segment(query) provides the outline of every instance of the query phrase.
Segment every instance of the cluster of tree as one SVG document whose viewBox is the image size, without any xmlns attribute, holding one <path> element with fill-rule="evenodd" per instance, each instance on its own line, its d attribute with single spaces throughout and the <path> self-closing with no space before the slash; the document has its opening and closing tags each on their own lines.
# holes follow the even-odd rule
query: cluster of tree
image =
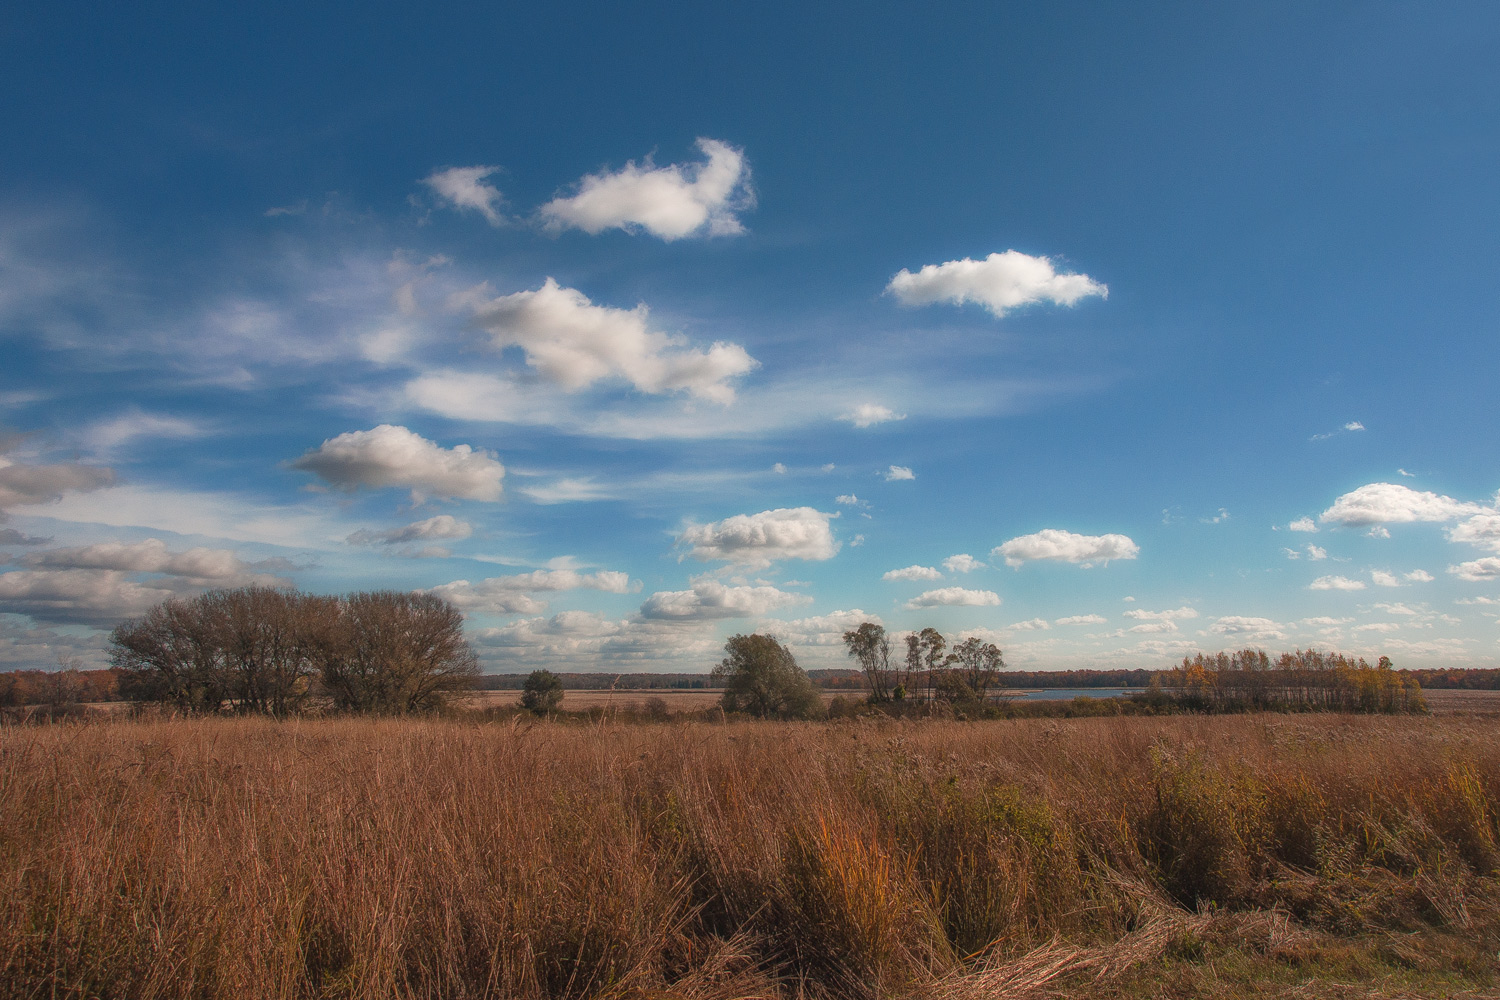
<svg viewBox="0 0 1500 1000">
<path fill-rule="evenodd" d="M 1365 659 L 1301 649 L 1272 659 L 1264 651 L 1251 650 L 1184 657 L 1180 667 L 1155 676 L 1145 697 L 1174 699 L 1186 707 L 1209 711 L 1333 711 L 1375 713 L 1426 712 L 1419 684 L 1413 676 L 1396 671 L 1390 659 L 1382 656 L 1373 667 Z"/>
<path fill-rule="evenodd" d="M 192 713 L 240 712 L 284 716 L 302 710 L 314 694 L 323 694 L 336 710 L 388 714 L 423 712 L 439 707 L 452 692 L 471 688 L 478 671 L 477 659 L 463 634 L 461 613 L 450 603 L 432 594 L 381 591 L 326 596 L 262 587 L 210 591 L 193 599 L 171 599 L 116 627 L 110 638 L 112 664 L 120 671 L 120 692 L 132 700 L 159 702 Z"/>
<path fill-rule="evenodd" d="M 1500 669 L 1489 668 L 1440 669 L 1436 668 L 1401 670 L 1402 674 L 1414 678 L 1424 689 L 1439 690 L 1500 690 Z"/>
<path fill-rule="evenodd" d="M 584 673 L 547 671 L 560 680 L 567 690 L 628 690 L 633 691 L 650 690 L 705 689 L 713 686 L 710 676 L 704 674 L 666 673 Z M 476 690 L 495 691 L 523 690 L 531 673 L 485 675 L 476 681 Z"/>
<path fill-rule="evenodd" d="M 56 708 L 90 703 L 118 700 L 118 671 L 110 669 L 94 670 L 80 669 L 76 661 L 64 659 L 56 671 L 24 670 L 0 672 L 0 708 L 28 706 L 47 706 Z"/>
<path fill-rule="evenodd" d="M 849 656 L 860 665 L 872 703 L 917 699 L 929 701 L 983 702 L 997 685 L 1004 666 L 1002 650 L 973 636 L 950 648 L 944 636 L 932 627 L 907 635 L 905 659 L 892 664 L 890 639 L 882 625 L 867 622 L 843 634 Z"/>
<path fill-rule="evenodd" d="M 818 690 L 795 660 L 792 652 L 773 636 L 757 634 L 737 634 L 727 640 L 725 645 L 726 657 L 712 670 L 711 678 L 725 688 L 721 703 L 725 712 L 750 714 L 762 718 L 809 718 L 822 714 L 822 701 Z"/>
</svg>

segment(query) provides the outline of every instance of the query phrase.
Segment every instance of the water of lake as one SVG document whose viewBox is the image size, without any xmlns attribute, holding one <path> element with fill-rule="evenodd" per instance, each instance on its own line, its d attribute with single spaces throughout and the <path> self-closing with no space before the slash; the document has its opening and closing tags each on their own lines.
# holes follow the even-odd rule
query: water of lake
<svg viewBox="0 0 1500 1000">
<path fill-rule="evenodd" d="M 1002 696 L 1018 700 L 1070 700 L 1081 696 L 1102 699 L 1142 693 L 1142 688 L 1089 688 L 1087 689 L 1034 689 L 1008 690 L 1000 692 Z"/>
</svg>

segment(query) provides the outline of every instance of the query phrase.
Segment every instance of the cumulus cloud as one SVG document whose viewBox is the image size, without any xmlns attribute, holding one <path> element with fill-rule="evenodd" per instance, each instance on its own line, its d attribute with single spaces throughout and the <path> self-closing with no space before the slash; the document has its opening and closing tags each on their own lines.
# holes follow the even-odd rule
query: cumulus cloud
<svg viewBox="0 0 1500 1000">
<path fill-rule="evenodd" d="M 1336 618 L 1323 616 L 1302 619 L 1302 624 L 1313 626 L 1329 627 L 1345 625 L 1350 623 L 1354 620 L 1350 618 Z"/>
<path fill-rule="evenodd" d="M 1091 566 L 1095 563 L 1106 563 L 1115 559 L 1136 559 L 1140 549 L 1129 537 L 1119 534 L 1092 536 L 1077 534 L 1061 529 L 1045 529 L 1036 533 L 1014 538 L 993 549 L 991 555 L 1003 557 L 1008 566 L 1019 567 L 1029 561 L 1051 560 Z"/>
<path fill-rule="evenodd" d="M 896 481 L 913 480 L 916 478 L 912 469 L 907 467 L 891 465 L 883 476 L 887 482 Z"/>
<path fill-rule="evenodd" d="M 852 494 L 837 495 L 835 499 L 837 504 L 848 506 L 857 506 L 862 504 L 858 497 Z"/>
<path fill-rule="evenodd" d="M 1321 561 L 1326 559 L 1328 555 L 1326 549 L 1313 544 L 1307 544 L 1306 549 L 1310 561 Z"/>
<path fill-rule="evenodd" d="M 1309 585 L 1309 589 L 1318 590 L 1337 590 L 1352 591 L 1365 589 L 1365 584 L 1361 581 L 1350 579 L 1340 575 L 1330 575 L 1317 578 Z"/>
<path fill-rule="evenodd" d="M 828 614 L 789 621 L 767 620 L 762 623 L 762 630 L 770 632 L 789 644 L 828 647 L 842 646 L 844 632 L 855 630 L 863 623 L 884 624 L 879 616 L 856 609 L 835 611 Z"/>
<path fill-rule="evenodd" d="M 941 606 L 997 606 L 1002 603 L 1001 599 L 996 593 L 986 590 L 977 590 L 958 587 L 950 587 L 926 591 L 906 603 L 906 608 L 913 610 Z"/>
<path fill-rule="evenodd" d="M 1465 543 L 1500 554 L 1500 512 L 1489 511 L 1484 513 L 1475 514 L 1447 531 L 1447 536 L 1450 541 L 1457 543 Z"/>
<path fill-rule="evenodd" d="M 1083 274 L 1057 272 L 1050 258 L 1008 250 L 1003 253 L 994 253 L 979 261 L 968 258 L 924 266 L 915 274 L 904 268 L 892 278 L 885 290 L 906 305 L 979 303 L 998 319 L 1011 309 L 1042 301 L 1071 306 L 1081 299 L 1090 296 L 1107 297 L 1108 287 Z"/>
<path fill-rule="evenodd" d="M 34 546 L 48 544 L 52 539 L 48 537 L 29 536 L 13 528 L 0 528 L 0 545 L 9 546 Z"/>
<path fill-rule="evenodd" d="M 897 413 L 883 405 L 871 403 L 863 403 L 858 405 L 850 412 L 842 415 L 839 419 L 852 423 L 855 427 L 864 428 L 880 423 L 907 419 L 906 415 Z"/>
<path fill-rule="evenodd" d="M 1178 608 L 1159 611 L 1150 611 L 1143 609 L 1131 609 L 1124 612 L 1124 616 L 1133 619 L 1149 621 L 1165 621 L 1190 620 L 1198 617 L 1197 609 L 1186 606 Z"/>
<path fill-rule="evenodd" d="M 1479 504 L 1464 502 L 1435 493 L 1415 490 L 1400 484 L 1372 483 L 1358 488 L 1337 498 L 1333 505 L 1320 515 L 1320 521 L 1348 526 L 1378 525 L 1387 523 L 1442 522 L 1470 515 L 1489 513 L 1489 509 Z"/>
<path fill-rule="evenodd" d="M 1484 557 L 1479 559 L 1448 566 L 1447 572 L 1456 576 L 1460 579 L 1473 582 L 1487 582 L 1500 579 L 1500 557 Z"/>
<path fill-rule="evenodd" d="M 1209 632 L 1239 639 L 1258 640 L 1285 640 L 1287 636 L 1278 623 L 1263 617 L 1226 616 L 1218 618 L 1209 628 Z"/>
<path fill-rule="evenodd" d="M 143 613 L 152 606 L 178 594 L 176 590 L 153 582 L 143 583 L 130 580 L 126 572 L 115 570 L 61 569 L 12 571 L 0 574 L 0 612 L 24 615 L 40 621 L 107 626 L 123 618 Z"/>
<path fill-rule="evenodd" d="M 1436 577 L 1424 570 L 1418 569 L 1404 574 L 1404 579 L 1409 582 L 1432 582 Z"/>
<path fill-rule="evenodd" d="M 1084 615 L 1077 615 L 1060 618 L 1055 620 L 1054 625 L 1063 626 L 1093 624 L 1104 624 L 1108 621 L 1105 617 L 1095 614 L 1086 614 Z"/>
<path fill-rule="evenodd" d="M 460 302 L 472 308 L 476 324 L 489 334 L 494 349 L 521 348 L 530 367 L 572 392 L 609 378 L 623 379 L 642 392 L 653 394 L 685 391 L 697 397 L 727 404 L 734 399 L 734 390 L 727 382 L 759 366 L 740 345 L 719 340 L 705 350 L 689 347 L 684 338 L 648 328 L 649 309 L 642 303 L 629 310 L 593 304 L 581 291 L 561 286 L 549 276 L 540 288 L 485 300 L 486 285 L 460 296 Z"/>
<path fill-rule="evenodd" d="M 737 515 L 718 522 L 690 526 L 677 538 L 677 545 L 686 547 L 685 555 L 701 561 L 721 561 L 753 568 L 765 567 L 775 562 L 788 559 L 819 561 L 830 559 L 838 552 L 839 544 L 833 536 L 829 522 L 835 515 L 807 507 L 775 509 L 747 515 Z"/>
<path fill-rule="evenodd" d="M 545 603 L 533 597 L 535 593 L 587 589 L 619 594 L 628 593 L 633 589 L 627 573 L 615 571 L 601 571 L 587 575 L 571 569 L 553 569 L 489 578 L 473 583 L 467 580 L 460 580 L 430 588 L 427 592 L 443 597 L 465 612 L 500 614 L 536 614 L 545 609 Z"/>
<path fill-rule="evenodd" d="M 8 507 L 38 505 L 56 501 L 69 492 L 89 492 L 111 485 L 115 480 L 115 473 L 109 468 L 70 463 L 35 465 L 15 463 L 0 457 L 0 517 Z"/>
<path fill-rule="evenodd" d="M 504 221 L 499 210 L 503 199 L 500 191 L 484 181 L 500 168 L 490 166 L 472 166 L 468 167 L 456 167 L 435 171 L 421 181 L 443 200 L 459 211 L 476 211 L 483 215 L 491 225 L 498 226 Z"/>
<path fill-rule="evenodd" d="M 1006 627 L 1011 630 L 1022 631 L 1047 630 L 1051 628 L 1051 624 L 1044 619 L 1038 617 L 1028 620 L 1013 623 Z"/>
<path fill-rule="evenodd" d="M 350 534 L 346 540 L 349 544 L 362 546 L 371 545 L 393 545 L 411 542 L 464 539 L 470 537 L 473 529 L 469 523 L 449 515 L 443 514 L 403 526 L 382 531 L 363 529 Z"/>
<path fill-rule="evenodd" d="M 1396 575 L 1386 571 L 1375 570 L 1370 573 L 1373 584 L 1378 586 L 1387 587 L 1397 587 L 1401 585 L 1399 580 Z"/>
<path fill-rule="evenodd" d="M 1290 522 L 1287 527 L 1290 531 L 1315 533 L 1319 530 L 1311 517 L 1304 516 Z"/>
<path fill-rule="evenodd" d="M 402 426 L 383 424 L 367 431 L 348 432 L 327 440 L 291 463 L 290 467 L 314 473 L 335 488 L 350 491 L 360 488 L 407 487 L 416 499 L 431 497 L 499 501 L 505 468 L 491 453 L 462 444 L 448 450 Z"/>
<path fill-rule="evenodd" d="M 918 565 L 913 565 L 904 568 L 888 571 L 881 576 L 883 581 L 932 581 L 941 579 L 942 575 L 937 569 Z"/>
<path fill-rule="evenodd" d="M 961 553 L 953 555 L 943 560 L 943 566 L 951 572 L 968 573 L 982 568 L 985 564 L 970 555 Z"/>
<path fill-rule="evenodd" d="M 281 585 L 288 582 L 278 577 L 257 573 L 255 565 L 245 563 L 231 550 L 196 547 L 173 553 L 163 540 L 152 538 L 136 543 L 109 542 L 77 547 L 61 548 L 30 554 L 21 561 L 25 566 L 40 569 L 73 570 L 102 570 L 126 573 L 154 573 L 180 577 L 190 581 L 223 585 Z"/>
<path fill-rule="evenodd" d="M 640 165 L 630 161 L 621 170 L 584 176 L 573 196 L 554 198 L 538 211 L 545 226 L 555 231 L 576 228 L 593 235 L 614 227 L 630 232 L 644 230 L 666 241 L 702 234 L 710 236 L 735 235 L 744 231 L 737 214 L 754 206 L 754 196 L 743 151 L 713 139 L 699 138 L 696 145 L 705 158 L 702 163 L 656 167 L 648 159 Z"/>
<path fill-rule="evenodd" d="M 692 590 L 654 593 L 641 605 L 640 614 L 644 619 L 680 621 L 711 620 L 760 616 L 780 608 L 810 603 L 812 599 L 804 595 L 783 591 L 773 586 L 729 586 L 711 579 L 693 580 Z"/>
<path fill-rule="evenodd" d="M 1401 627 L 1398 623 L 1379 622 L 1362 624 L 1354 627 L 1353 632 L 1368 632 L 1391 633 L 1399 631 Z"/>
</svg>

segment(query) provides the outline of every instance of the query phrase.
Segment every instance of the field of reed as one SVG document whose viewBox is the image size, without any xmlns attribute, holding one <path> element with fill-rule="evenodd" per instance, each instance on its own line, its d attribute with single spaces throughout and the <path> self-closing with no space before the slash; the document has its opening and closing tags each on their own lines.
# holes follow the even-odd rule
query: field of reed
<svg viewBox="0 0 1500 1000">
<path fill-rule="evenodd" d="M 584 724 L 550 721 L 200 719 L 0 728 L 0 997 L 198 998 L 393 997 L 610 998 L 1140 996 L 1494 996 L 1500 940 L 1500 736 L 1491 718 L 1255 716 L 942 722 Z"/>
</svg>

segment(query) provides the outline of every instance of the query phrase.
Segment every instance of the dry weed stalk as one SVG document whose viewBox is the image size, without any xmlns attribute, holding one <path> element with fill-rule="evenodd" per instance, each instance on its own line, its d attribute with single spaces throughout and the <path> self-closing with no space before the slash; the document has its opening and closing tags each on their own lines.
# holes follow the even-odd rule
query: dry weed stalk
<svg viewBox="0 0 1500 1000">
<path fill-rule="evenodd" d="M 202 720 L 0 729 L 0 997 L 683 997 L 1026 996 L 1120 974 L 1205 935 L 1251 943 L 1266 954 L 1295 946 L 1298 935 L 1452 929 L 1479 941 L 1496 941 L 1500 739 L 1480 722 L 1432 719 L 1182 718 L 1067 721 L 627 726 L 381 720 Z"/>
</svg>

